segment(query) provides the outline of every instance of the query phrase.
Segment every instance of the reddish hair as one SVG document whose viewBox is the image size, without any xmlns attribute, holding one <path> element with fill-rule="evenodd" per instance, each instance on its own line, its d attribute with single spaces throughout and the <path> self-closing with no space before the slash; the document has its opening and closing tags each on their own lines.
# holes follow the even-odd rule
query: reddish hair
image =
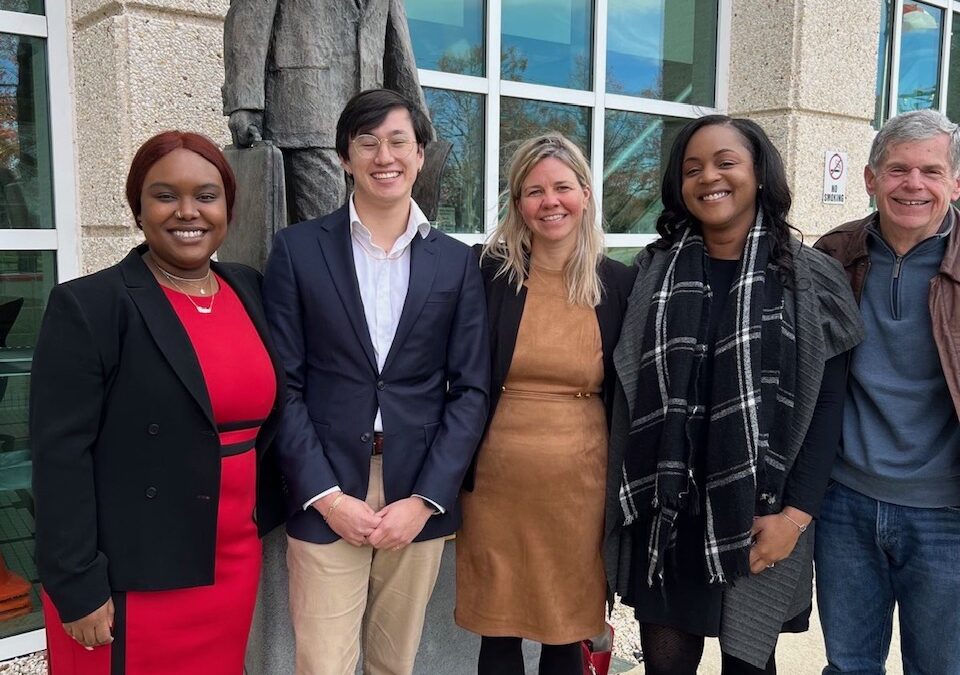
<svg viewBox="0 0 960 675">
<path fill-rule="evenodd" d="M 131 163 L 126 183 L 126 197 L 135 219 L 138 219 L 142 208 L 141 195 L 146 175 L 155 163 L 174 150 L 182 148 L 195 153 L 216 167 L 222 179 L 227 210 L 227 222 L 231 222 L 236 190 L 236 181 L 233 171 L 219 147 L 208 138 L 200 134 L 175 130 L 171 130 L 157 134 L 145 142 L 138 150 Z"/>
</svg>

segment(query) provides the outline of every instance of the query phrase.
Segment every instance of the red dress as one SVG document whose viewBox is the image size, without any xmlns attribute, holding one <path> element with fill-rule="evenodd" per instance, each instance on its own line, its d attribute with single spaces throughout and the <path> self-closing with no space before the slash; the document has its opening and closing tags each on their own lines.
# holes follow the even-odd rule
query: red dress
<svg viewBox="0 0 960 675">
<path fill-rule="evenodd" d="M 164 288 L 193 345 L 204 376 L 221 442 L 221 478 L 216 536 L 215 575 L 214 585 L 166 591 L 125 593 L 125 619 L 121 627 L 115 619 L 114 644 L 87 651 L 67 635 L 51 602 L 44 596 L 50 675 L 241 675 L 260 573 L 261 547 L 253 517 L 256 492 L 256 453 L 253 445 L 259 428 L 271 409 L 276 395 L 275 372 L 261 340 L 235 292 L 218 276 L 219 288 L 212 313 L 200 314 L 186 295 Z M 196 304 L 208 306 L 211 298 L 194 296 Z"/>
</svg>

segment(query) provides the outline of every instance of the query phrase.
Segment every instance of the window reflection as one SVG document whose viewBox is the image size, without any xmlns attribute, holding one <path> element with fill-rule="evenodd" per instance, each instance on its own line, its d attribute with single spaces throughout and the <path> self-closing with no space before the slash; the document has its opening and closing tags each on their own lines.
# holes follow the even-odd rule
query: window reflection
<svg viewBox="0 0 960 675">
<path fill-rule="evenodd" d="M 421 68 L 466 75 L 483 76 L 485 56 L 484 43 L 484 0 L 404 0 L 417 66 Z"/>
<path fill-rule="evenodd" d="M 484 121 L 483 107 L 484 99 L 483 95 L 439 89 L 424 88 L 425 97 L 438 138 L 451 142 L 453 146 L 446 162 L 441 183 L 440 197 L 436 225 L 442 232 L 475 233 L 483 231 Z"/>
<path fill-rule="evenodd" d="M 890 0 L 884 0 L 881 4 L 881 16 L 878 49 L 877 54 L 877 74 L 875 96 L 875 109 L 873 127 L 879 130 L 887 116 L 887 112 L 889 88 L 889 70 L 891 58 L 892 40 L 891 7 Z"/>
<path fill-rule="evenodd" d="M 560 132 L 572 141 L 578 144 L 588 158 L 590 157 L 590 112 L 587 108 L 563 104 L 504 97 L 501 100 L 500 138 L 500 175 L 499 188 L 501 192 L 506 188 L 507 171 L 511 157 L 518 146 L 531 137 L 550 131 Z"/>
<path fill-rule="evenodd" d="M 953 23 L 949 66 L 947 96 L 946 114 L 950 120 L 955 121 L 960 120 L 960 14 L 954 14 Z"/>
<path fill-rule="evenodd" d="M 31 469 L 28 427 L 29 371 L 34 347 L 47 297 L 56 277 L 54 252 L 49 251 L 1 251 L 0 256 L 0 555 L 0 638 L 40 628 L 43 624 L 38 593 L 39 586 L 34 558 L 34 507 L 30 483 Z"/>
<path fill-rule="evenodd" d="M 0 0 L 0 10 L 5 11 L 36 14 L 44 14 L 45 9 L 43 0 Z"/>
<path fill-rule="evenodd" d="M 713 105 L 715 92 L 718 1 L 714 0 L 656 0 L 641 2 L 634 0 L 609 0 L 607 20 L 607 92 L 645 97 L 697 105 Z"/>
<path fill-rule="evenodd" d="M 47 89 L 47 67 L 44 41 L 37 38 L 0 33 L 0 228 L 53 228 L 51 163 Z"/>
<path fill-rule="evenodd" d="M 620 111 L 608 111 L 605 119 L 603 206 L 605 224 L 609 233 L 654 233 L 656 220 L 662 209 L 660 194 L 663 172 L 672 143 L 678 132 L 689 120 L 670 118 L 646 114 Z"/>
<path fill-rule="evenodd" d="M 593 9 L 591 0 L 502 0 L 501 77 L 508 80 L 578 89 L 590 89 L 592 80 L 590 51 L 592 39 Z"/>
<path fill-rule="evenodd" d="M 935 108 L 939 106 L 939 69 L 943 13 L 941 9 L 917 2 L 904 2 L 902 15 L 900 64 L 897 113 L 913 110 Z"/>
</svg>

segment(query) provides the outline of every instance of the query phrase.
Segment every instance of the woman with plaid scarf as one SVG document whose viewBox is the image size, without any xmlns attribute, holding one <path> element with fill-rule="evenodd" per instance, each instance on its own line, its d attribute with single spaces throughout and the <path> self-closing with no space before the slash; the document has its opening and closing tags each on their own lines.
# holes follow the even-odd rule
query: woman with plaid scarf
<svg viewBox="0 0 960 675">
<path fill-rule="evenodd" d="M 614 403 L 605 534 L 605 554 L 610 588 L 636 609 L 647 675 L 696 674 L 706 636 L 720 636 L 724 674 L 775 673 L 774 649 L 780 631 L 806 631 L 811 603 L 813 519 L 817 516 L 839 441 L 847 352 L 863 338 L 862 322 L 840 265 L 792 238 L 786 218 L 791 200 L 781 157 L 758 124 L 714 114 L 691 122 L 679 134 L 671 150 L 662 190 L 663 211 L 656 227 L 662 238 L 637 255 L 638 274 L 614 359 L 620 385 Z"/>
</svg>

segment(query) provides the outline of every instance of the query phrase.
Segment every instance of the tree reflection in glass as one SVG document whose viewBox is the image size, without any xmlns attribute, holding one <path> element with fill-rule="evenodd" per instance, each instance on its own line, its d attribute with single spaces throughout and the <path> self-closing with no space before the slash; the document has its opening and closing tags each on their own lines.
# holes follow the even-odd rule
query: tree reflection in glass
<svg viewBox="0 0 960 675">
<path fill-rule="evenodd" d="M 584 107 L 516 98 L 501 97 L 499 190 L 502 192 L 506 187 L 507 177 L 506 173 L 511 156 L 520 144 L 528 139 L 549 131 L 559 132 L 580 146 L 586 156 L 590 157 L 590 110 Z"/>
<path fill-rule="evenodd" d="M 918 2 L 905 2 L 903 6 L 901 32 L 900 63 L 897 113 L 913 110 L 935 108 L 939 106 L 939 71 L 943 10 Z"/>
<path fill-rule="evenodd" d="M 44 41 L 38 38 L 0 33 L 0 229 L 53 228 L 51 163 L 47 89 L 47 67 Z"/>
<path fill-rule="evenodd" d="M 5 11 L 43 15 L 45 11 L 44 0 L 0 0 L 0 11 Z"/>
<path fill-rule="evenodd" d="M 593 18 L 593 3 L 589 0 L 502 0 L 501 77 L 507 80 L 586 90 L 591 87 L 591 53 Z"/>
<path fill-rule="evenodd" d="M 424 88 L 427 104 L 438 138 L 449 141 L 453 145 L 445 165 L 442 179 L 436 227 L 444 232 L 467 233 L 483 233 L 484 120 L 483 109 L 483 95 L 442 89 Z"/>
<path fill-rule="evenodd" d="M 714 0 L 608 0 L 606 88 L 608 93 L 621 94 L 699 105 L 713 106 L 715 93 L 718 2 Z"/>
<path fill-rule="evenodd" d="M 458 74 L 484 76 L 484 0 L 404 0 L 416 62 L 419 68 Z"/>
<path fill-rule="evenodd" d="M 608 110 L 606 114 L 604 149 L 603 211 L 606 228 L 609 233 L 652 233 L 661 210 L 660 193 L 663 171 L 673 140 L 678 132 L 689 120 L 670 118 L 647 114 Z"/>
</svg>

